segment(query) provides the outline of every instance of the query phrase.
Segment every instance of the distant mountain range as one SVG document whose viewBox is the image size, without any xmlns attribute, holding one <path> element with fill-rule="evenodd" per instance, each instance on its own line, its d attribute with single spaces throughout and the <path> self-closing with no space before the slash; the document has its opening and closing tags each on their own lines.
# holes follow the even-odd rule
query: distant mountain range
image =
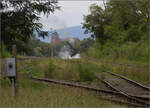
<svg viewBox="0 0 150 108">
<path fill-rule="evenodd" d="M 84 40 L 82 39 L 87 38 L 91 36 L 91 34 L 90 33 L 86 34 L 84 34 L 84 30 L 85 32 L 84 28 L 83 30 L 81 26 L 72 26 L 74 27 L 70 27 L 64 30 L 65 29 L 59 29 L 54 31 L 58 32 L 60 38 L 70 38 L 68 37 L 72 38 L 75 37 L 81 40 Z M 51 34 L 49 30 L 48 33 L 49 31 L 48 37 L 47 37 L 44 39 L 40 37 L 37 36 L 37 33 L 35 33 L 37 38 L 41 40 L 42 41 L 46 42 L 50 42 L 50 36 Z"/>
</svg>

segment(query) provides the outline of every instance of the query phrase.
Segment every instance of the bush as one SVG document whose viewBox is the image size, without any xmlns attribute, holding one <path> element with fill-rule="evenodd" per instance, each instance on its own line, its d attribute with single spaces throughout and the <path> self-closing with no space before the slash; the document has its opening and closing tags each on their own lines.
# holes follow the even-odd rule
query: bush
<svg viewBox="0 0 150 108">
<path fill-rule="evenodd" d="M 46 78 L 51 78 L 54 76 L 52 75 L 55 69 L 55 67 L 53 59 L 45 59 L 43 60 L 38 61 L 34 62 L 36 61 L 28 62 L 29 63 L 25 62 L 27 65 L 28 63 L 29 68 L 30 67 L 32 68 L 30 70 L 32 71 L 30 71 L 25 72 L 33 76 L 39 77 L 43 77 L 44 76 Z"/>
<path fill-rule="evenodd" d="M 101 47 L 99 43 L 96 42 L 90 47 L 89 48 L 87 51 L 87 53 L 88 57 L 95 58 L 100 58 L 101 50 L 100 51 Z"/>
<path fill-rule="evenodd" d="M 84 66 L 80 64 L 78 64 L 77 70 L 79 73 L 80 81 L 93 81 L 95 78 L 94 72 L 93 72 L 89 69 L 87 65 L 85 66 Z"/>
<path fill-rule="evenodd" d="M 54 71 L 56 66 L 55 66 L 53 58 L 52 60 L 51 58 L 48 62 L 48 71 L 45 72 L 45 77 L 48 78 L 52 78 L 52 75 Z M 46 68 L 46 67 L 45 66 L 45 68 Z"/>
<path fill-rule="evenodd" d="M 123 59 L 132 61 L 147 62 L 149 61 L 149 54 L 150 48 L 148 40 L 142 40 L 138 42 L 128 42 L 121 44 L 116 44 L 112 42 L 108 41 L 103 45 L 101 45 L 95 42 L 88 50 L 87 53 L 88 56 L 92 58 L 96 58 L 100 59 L 101 58 L 115 60 Z"/>
<path fill-rule="evenodd" d="M 2 51 L 0 55 L 2 59 L 3 58 L 10 58 L 12 56 L 10 54 L 6 49 L 5 45 L 2 43 L 1 46 L 1 51 Z"/>
<path fill-rule="evenodd" d="M 102 72 L 109 71 L 111 69 L 109 67 L 103 64 L 101 65 L 99 70 Z"/>
</svg>

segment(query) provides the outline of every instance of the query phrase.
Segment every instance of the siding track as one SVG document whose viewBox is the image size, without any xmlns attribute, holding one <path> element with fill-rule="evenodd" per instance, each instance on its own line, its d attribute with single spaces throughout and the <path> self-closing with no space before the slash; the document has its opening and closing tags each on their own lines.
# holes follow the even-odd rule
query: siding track
<svg viewBox="0 0 150 108">
<path fill-rule="evenodd" d="M 89 86 L 85 85 L 72 82 L 60 81 L 62 80 L 48 79 L 42 78 L 30 77 L 30 79 L 42 82 L 51 83 L 62 85 L 73 87 L 81 88 L 86 89 L 91 91 L 95 91 L 97 94 L 98 95 L 99 95 L 101 99 L 103 99 L 119 103 L 124 104 L 126 104 L 130 106 L 133 106 L 133 108 L 140 107 L 145 108 L 149 106 L 143 99 L 143 101 L 134 99 L 132 97 L 126 96 L 121 93 L 117 91 L 108 90 L 104 90 L 102 89 Z"/>
<path fill-rule="evenodd" d="M 129 79 L 121 75 L 115 73 L 109 72 L 103 72 L 99 74 L 96 74 L 97 78 L 101 80 L 101 82 L 105 84 L 106 86 L 112 90 L 120 93 L 126 97 L 130 98 L 130 99 L 134 100 L 138 103 L 145 104 L 147 107 L 150 106 L 150 91 L 149 87 L 143 85 L 139 83 Z"/>
</svg>

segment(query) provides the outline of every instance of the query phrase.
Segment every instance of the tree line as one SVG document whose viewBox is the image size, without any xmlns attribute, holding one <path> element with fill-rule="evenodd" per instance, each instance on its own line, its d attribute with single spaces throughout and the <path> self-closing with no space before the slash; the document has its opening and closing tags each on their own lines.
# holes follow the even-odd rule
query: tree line
<svg viewBox="0 0 150 108">
<path fill-rule="evenodd" d="M 116 43 L 121 44 L 128 41 L 136 42 L 140 40 L 145 37 L 145 38 L 148 38 L 148 34 L 150 26 L 149 24 L 150 18 L 150 4 L 149 0 L 106 0 L 108 1 L 104 2 L 104 8 L 96 4 L 91 5 L 90 8 L 90 14 L 84 16 L 83 28 L 87 29 L 86 30 L 85 33 L 91 32 L 93 37 L 101 44 L 105 44 L 108 40 L 109 41 Z"/>
<path fill-rule="evenodd" d="M 103 0 L 103 3 L 104 7 L 101 6 L 96 4 L 91 5 L 89 9 L 90 11 L 89 15 L 84 15 L 84 21 L 82 24 L 85 29 L 85 33 L 89 33 L 89 31 L 92 35 L 90 36 L 93 37 L 95 41 L 95 42 L 86 52 L 89 57 L 108 59 L 111 59 L 118 60 L 116 59 L 134 60 L 142 62 L 148 62 L 149 60 L 149 53 L 150 49 L 149 42 L 150 19 L 150 1 L 148 0 Z"/>
</svg>

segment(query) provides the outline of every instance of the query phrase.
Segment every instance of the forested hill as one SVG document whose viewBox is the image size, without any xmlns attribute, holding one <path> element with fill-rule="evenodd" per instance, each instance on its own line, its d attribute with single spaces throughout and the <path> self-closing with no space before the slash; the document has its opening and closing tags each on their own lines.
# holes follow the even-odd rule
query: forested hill
<svg viewBox="0 0 150 108">
<path fill-rule="evenodd" d="M 60 37 L 61 38 L 72 37 L 76 37 L 80 39 L 80 40 L 84 40 L 82 39 L 87 38 L 91 36 L 91 34 L 90 33 L 86 34 L 84 34 L 85 29 L 81 28 L 83 27 L 79 25 L 80 26 L 76 26 L 70 27 L 66 29 L 60 29 L 56 30 L 58 33 Z M 43 39 L 42 37 L 38 37 L 37 34 L 38 33 L 35 33 L 38 39 L 39 38 L 41 41 L 50 42 L 50 31 L 48 31 L 49 33 L 48 37 L 46 37 Z M 68 34 L 66 37 L 65 34 Z"/>
</svg>

